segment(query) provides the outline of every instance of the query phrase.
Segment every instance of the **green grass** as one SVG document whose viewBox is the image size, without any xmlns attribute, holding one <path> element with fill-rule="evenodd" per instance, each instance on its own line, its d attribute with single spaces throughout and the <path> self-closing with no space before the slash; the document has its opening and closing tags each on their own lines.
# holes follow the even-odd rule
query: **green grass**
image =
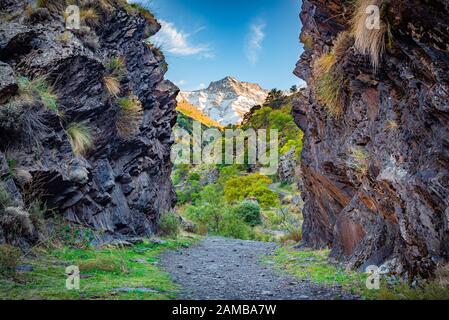
<svg viewBox="0 0 449 320">
<path fill-rule="evenodd" d="M 357 295 L 366 300 L 449 300 L 449 286 L 437 281 L 419 281 L 419 285 L 413 288 L 402 280 L 397 278 L 389 284 L 383 276 L 380 278 L 380 290 L 370 290 L 366 288 L 366 284 L 367 274 L 359 272 L 347 270 L 341 265 L 329 262 L 329 250 L 305 250 L 299 251 L 289 247 L 282 247 L 276 251 L 275 255 L 268 257 L 264 257 L 262 261 L 267 264 L 271 263 L 278 269 L 286 272 L 299 279 L 308 280 L 315 283 L 328 286 L 339 285 L 347 292 Z"/>
<path fill-rule="evenodd" d="M 47 83 L 45 77 L 40 77 L 30 80 L 25 77 L 19 77 L 18 80 L 19 92 L 21 100 L 30 102 L 31 103 L 36 101 L 36 99 L 40 100 L 44 106 L 51 110 L 55 111 L 59 110 L 58 109 L 57 101 L 58 97 L 54 92 L 53 88 Z"/>
<path fill-rule="evenodd" d="M 344 286 L 352 292 L 356 292 L 360 285 L 365 283 L 366 276 L 364 274 L 353 272 L 348 272 L 342 267 L 336 264 L 331 264 L 328 260 L 329 250 L 301 251 L 297 251 L 288 247 L 281 247 L 272 258 L 270 257 L 271 261 L 274 262 L 277 267 L 288 272 L 298 278 L 302 279 L 306 279 L 319 284 L 330 285 L 334 285 L 338 284 Z"/>
<path fill-rule="evenodd" d="M 26 258 L 21 264 L 32 265 L 34 270 L 28 273 L 16 274 L 13 279 L 0 276 L 0 299 L 64 299 L 137 300 L 163 300 L 176 298 L 177 287 L 171 280 L 168 274 L 161 270 L 158 266 L 158 255 L 164 250 L 191 245 L 197 238 L 180 238 L 176 240 L 167 240 L 162 244 L 155 243 L 148 240 L 141 244 L 128 248 L 84 249 L 64 247 L 60 250 L 40 252 L 38 258 Z M 65 288 L 66 277 L 65 268 L 71 265 L 79 266 L 82 277 L 80 281 L 80 291 L 70 291 Z M 145 288 L 150 292 L 122 292 L 114 289 L 125 288 Z"/>
</svg>

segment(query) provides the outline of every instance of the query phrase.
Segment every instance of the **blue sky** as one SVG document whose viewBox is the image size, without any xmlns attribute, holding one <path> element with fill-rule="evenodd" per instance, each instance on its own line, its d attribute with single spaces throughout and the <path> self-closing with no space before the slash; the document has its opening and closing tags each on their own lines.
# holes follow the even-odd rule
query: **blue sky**
<svg viewBox="0 0 449 320">
<path fill-rule="evenodd" d="M 233 76 L 242 81 L 259 83 L 263 88 L 289 89 L 293 84 L 302 82 L 291 73 L 303 49 L 298 39 L 301 25 L 299 19 L 301 0 L 151 0 L 149 6 L 162 25 L 162 30 L 150 41 L 161 45 L 169 64 L 169 71 L 166 78 L 174 82 L 183 90 L 196 90 L 207 86 L 212 81 L 220 80 L 226 76 Z"/>
</svg>

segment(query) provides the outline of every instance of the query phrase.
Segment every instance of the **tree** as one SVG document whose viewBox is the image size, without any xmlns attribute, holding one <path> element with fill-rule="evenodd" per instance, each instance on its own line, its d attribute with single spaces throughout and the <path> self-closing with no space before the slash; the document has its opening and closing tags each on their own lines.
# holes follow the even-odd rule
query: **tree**
<svg viewBox="0 0 449 320">
<path fill-rule="evenodd" d="M 284 96 L 282 91 L 275 88 L 269 92 L 269 93 L 266 99 L 265 104 L 270 104 L 274 102 L 283 98 L 283 96 Z"/>
<path fill-rule="evenodd" d="M 297 85 L 293 85 L 290 89 L 290 92 L 293 94 L 298 92 L 298 88 Z"/>
</svg>

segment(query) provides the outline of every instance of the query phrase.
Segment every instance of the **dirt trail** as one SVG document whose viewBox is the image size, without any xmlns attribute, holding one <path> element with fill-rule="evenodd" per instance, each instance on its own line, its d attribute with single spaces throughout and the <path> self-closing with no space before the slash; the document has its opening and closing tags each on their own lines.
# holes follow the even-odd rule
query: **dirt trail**
<svg viewBox="0 0 449 320">
<path fill-rule="evenodd" d="M 181 287 L 178 299 L 201 300 L 205 299 L 222 300 L 284 300 L 351 299 L 352 297 L 343 293 L 339 287 L 325 287 L 313 284 L 308 281 L 302 281 L 274 270 L 272 266 L 262 264 L 260 260 L 262 255 L 270 255 L 276 250 L 277 245 L 273 243 L 237 240 L 225 238 L 209 237 L 197 245 L 183 249 L 164 253 L 161 257 L 161 266 L 172 275 L 173 280 Z"/>
</svg>

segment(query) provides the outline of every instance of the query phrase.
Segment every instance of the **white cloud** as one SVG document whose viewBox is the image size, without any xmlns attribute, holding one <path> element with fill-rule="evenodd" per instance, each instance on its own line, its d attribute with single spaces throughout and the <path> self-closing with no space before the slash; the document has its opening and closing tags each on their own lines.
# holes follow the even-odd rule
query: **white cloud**
<svg viewBox="0 0 449 320">
<path fill-rule="evenodd" d="M 255 65 L 258 61 L 260 52 L 262 49 L 262 44 L 265 37 L 264 30 L 266 26 L 266 22 L 259 22 L 257 23 L 253 23 L 250 27 L 250 31 L 247 37 L 247 40 L 245 48 L 245 53 L 247 58 L 252 65 Z"/>
<path fill-rule="evenodd" d="M 180 80 L 173 83 L 177 86 L 182 86 L 187 84 L 187 81 L 185 80 Z"/>
<path fill-rule="evenodd" d="M 190 34 L 189 34 L 177 29 L 173 23 L 162 20 L 158 20 L 161 25 L 161 29 L 154 37 L 154 39 L 157 44 L 162 46 L 165 51 L 174 55 L 179 56 L 193 56 L 195 55 L 206 58 L 214 57 L 208 45 L 200 44 L 196 45 L 192 44 L 189 40 Z"/>
</svg>

